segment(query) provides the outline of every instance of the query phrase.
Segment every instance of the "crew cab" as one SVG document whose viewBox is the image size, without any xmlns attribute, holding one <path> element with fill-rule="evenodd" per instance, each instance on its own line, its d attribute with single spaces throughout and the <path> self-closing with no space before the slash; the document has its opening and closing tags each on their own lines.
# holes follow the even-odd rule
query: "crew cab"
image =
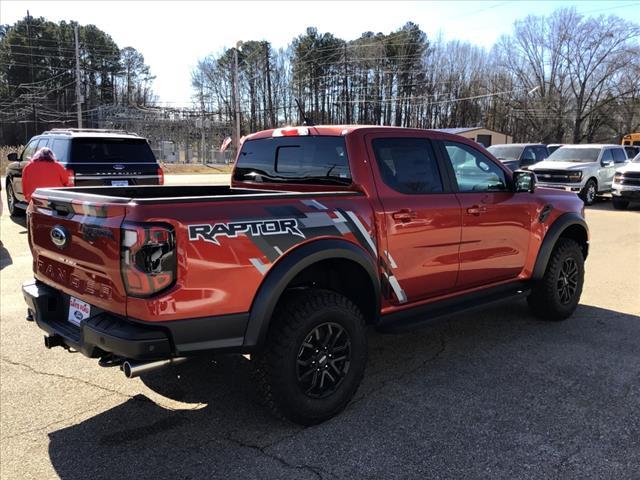
<svg viewBox="0 0 640 480">
<path fill-rule="evenodd" d="M 498 144 L 490 146 L 487 150 L 496 158 L 502 162 L 508 168 L 513 171 L 519 169 L 526 169 L 531 165 L 544 161 L 549 156 L 549 152 L 545 144 L 534 144 L 521 143 L 517 144 Z"/>
<path fill-rule="evenodd" d="M 578 145 L 565 145 L 556 150 L 544 161 L 531 166 L 529 170 L 536 174 L 538 181 L 538 185 L 576 193 L 584 201 L 585 205 L 592 205 L 599 194 L 611 191 L 612 183 L 615 169 L 628 161 L 626 153 L 623 147 L 619 145 L 593 144 L 582 144 Z"/>
<path fill-rule="evenodd" d="M 96 186 L 155 185 L 162 184 L 164 180 L 163 172 L 146 140 L 136 134 L 119 130 L 97 129 L 52 129 L 32 138 L 20 154 L 12 153 L 8 155 L 9 164 L 6 173 L 6 186 L 7 204 L 11 215 L 16 216 L 24 215 L 27 203 L 22 187 L 22 172 L 33 156 L 40 148 L 47 147 L 53 151 L 57 159 L 69 172 L 69 177 L 76 186 Z"/>
<path fill-rule="evenodd" d="M 29 316 L 45 333 L 45 346 L 74 349 L 107 365 L 120 365 L 129 378 L 207 352 L 249 354 L 257 367 L 268 404 L 280 415 L 301 424 L 316 424 L 339 413 L 354 395 L 363 377 L 367 358 L 366 326 L 389 332 L 425 325 L 438 319 L 498 301 L 526 297 L 535 315 L 547 320 L 564 320 L 574 312 L 581 294 L 589 237 L 581 202 L 573 193 L 537 187 L 532 172 L 510 171 L 475 142 L 454 135 L 426 130 L 359 126 L 301 126 L 269 130 L 246 136 L 236 160 L 231 186 L 159 186 L 95 187 L 36 190 L 28 210 L 29 236 L 35 277 L 22 286 Z"/>
<path fill-rule="evenodd" d="M 612 185 L 612 198 L 614 209 L 623 210 L 628 207 L 630 202 L 640 202 L 640 153 L 633 160 L 616 170 Z"/>
</svg>

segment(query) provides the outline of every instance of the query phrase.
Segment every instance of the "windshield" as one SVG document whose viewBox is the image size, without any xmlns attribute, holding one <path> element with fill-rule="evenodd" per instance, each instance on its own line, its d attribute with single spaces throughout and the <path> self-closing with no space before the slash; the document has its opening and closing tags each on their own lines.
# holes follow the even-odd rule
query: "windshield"
<svg viewBox="0 0 640 480">
<path fill-rule="evenodd" d="M 632 161 L 634 163 L 640 163 L 640 154 L 639 154 L 635 156 Z"/>
<path fill-rule="evenodd" d="M 596 162 L 601 150 L 600 148 L 583 148 L 561 147 L 550 155 L 547 159 L 549 161 L 576 162 Z"/>
<path fill-rule="evenodd" d="M 326 136 L 292 136 L 250 140 L 244 142 L 237 163 L 234 176 L 235 180 L 240 181 L 289 183 L 305 183 L 327 185 L 351 185 L 351 180 L 344 137 Z"/>
<path fill-rule="evenodd" d="M 146 140 L 142 139 L 128 138 L 76 138 L 72 140 L 71 158 L 71 162 L 76 163 L 156 163 L 155 158 Z"/>
<path fill-rule="evenodd" d="M 519 160 L 522 152 L 524 148 L 523 146 L 492 146 L 486 149 L 499 160 Z"/>
</svg>

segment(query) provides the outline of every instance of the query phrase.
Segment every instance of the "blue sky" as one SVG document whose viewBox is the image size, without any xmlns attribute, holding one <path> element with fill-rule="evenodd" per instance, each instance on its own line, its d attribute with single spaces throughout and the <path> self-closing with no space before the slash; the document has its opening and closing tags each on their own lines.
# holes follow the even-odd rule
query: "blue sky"
<svg viewBox="0 0 640 480">
<path fill-rule="evenodd" d="M 331 1 L 315 2 L 298 0 L 285 2 L 267 1 L 203 2 L 179 1 L 59 1 L 1 0 L 0 5 L 0 23 L 11 24 L 25 16 L 28 9 L 32 16 L 42 16 L 53 21 L 76 20 L 82 24 L 94 24 L 111 35 L 120 47 L 132 46 L 141 51 L 155 76 L 154 89 L 162 102 L 176 106 L 190 104 L 190 73 L 197 60 L 210 53 L 217 53 L 241 40 L 269 40 L 275 48 L 286 47 L 293 37 L 303 32 L 309 26 L 316 26 L 321 32 L 328 31 L 346 40 L 356 38 L 366 31 L 387 33 L 400 27 L 409 20 L 417 23 L 430 38 L 442 33 L 445 39 L 464 40 L 490 48 L 501 34 L 510 33 L 513 21 L 530 14 L 545 15 L 560 7 L 574 7 L 579 11 L 589 15 L 615 14 L 640 24 L 640 0 L 574 1 L 424 1 L 420 2 L 398 1 Z"/>
</svg>

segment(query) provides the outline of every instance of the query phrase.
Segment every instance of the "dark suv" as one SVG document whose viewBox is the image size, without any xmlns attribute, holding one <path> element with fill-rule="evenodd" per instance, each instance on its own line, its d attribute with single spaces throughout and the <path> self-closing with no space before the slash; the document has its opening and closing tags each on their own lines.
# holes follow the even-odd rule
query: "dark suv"
<svg viewBox="0 0 640 480">
<path fill-rule="evenodd" d="M 164 183 L 163 172 L 154 155 L 146 139 L 136 134 L 119 130 L 87 129 L 52 129 L 32 138 L 28 143 L 20 155 L 14 153 L 7 155 L 10 162 L 6 172 L 6 191 L 8 208 L 12 216 L 24 214 L 27 205 L 22 186 L 22 171 L 36 151 L 44 147 L 50 148 L 55 154 L 58 160 L 69 172 L 75 186 L 116 186 L 139 185 L 158 185 Z"/>
<path fill-rule="evenodd" d="M 550 155 L 546 145 L 542 144 L 501 144 L 490 146 L 487 150 L 495 156 L 499 160 L 512 171 L 519 169 L 527 169 L 527 167 L 536 163 L 543 161 Z"/>
</svg>

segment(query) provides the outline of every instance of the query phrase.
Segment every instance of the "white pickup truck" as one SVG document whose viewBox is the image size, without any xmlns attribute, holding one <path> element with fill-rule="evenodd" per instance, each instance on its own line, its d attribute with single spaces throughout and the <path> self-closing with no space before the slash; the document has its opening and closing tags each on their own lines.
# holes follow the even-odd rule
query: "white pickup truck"
<svg viewBox="0 0 640 480">
<path fill-rule="evenodd" d="M 636 201 L 640 202 L 640 153 L 633 160 L 622 167 L 616 170 L 612 186 L 612 192 L 613 205 L 615 209 L 622 210 L 626 209 L 631 201 Z"/>
<path fill-rule="evenodd" d="M 617 168 L 629 162 L 624 148 L 620 145 L 594 144 L 582 144 L 580 145 L 565 145 L 554 151 L 546 160 L 533 165 L 528 169 L 536 174 L 538 186 L 543 187 L 560 189 L 577 193 L 586 205 L 592 205 L 598 194 L 611 191 L 614 174 Z"/>
</svg>

